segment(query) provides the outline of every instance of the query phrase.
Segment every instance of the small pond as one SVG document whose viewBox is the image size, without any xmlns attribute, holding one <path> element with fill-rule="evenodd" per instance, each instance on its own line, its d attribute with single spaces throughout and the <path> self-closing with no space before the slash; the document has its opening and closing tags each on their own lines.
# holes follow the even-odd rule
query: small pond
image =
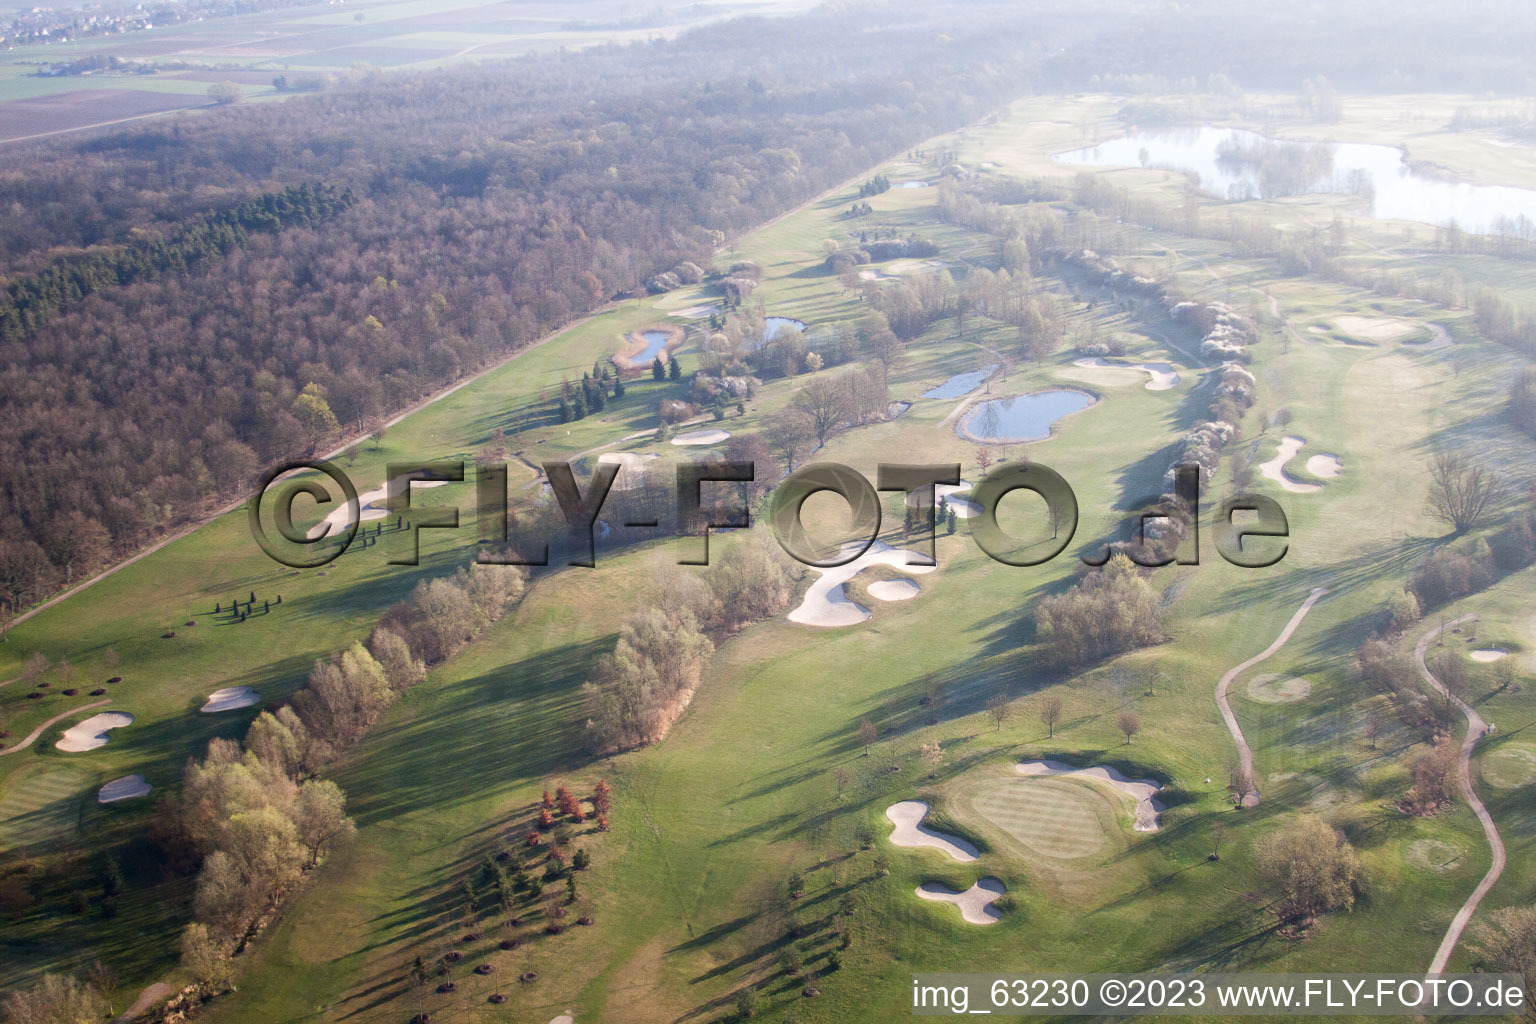
<svg viewBox="0 0 1536 1024">
<path fill-rule="evenodd" d="M 949 399 L 961 397 L 970 393 L 980 386 L 997 367 L 993 365 L 978 370 L 954 375 L 940 385 L 923 393 L 921 397 L 933 399 Z"/>
<path fill-rule="evenodd" d="M 662 353 L 669 336 L 669 332 L 662 330 L 646 330 L 640 333 L 647 346 L 642 351 L 630 358 L 630 365 L 637 367 L 653 362 L 656 357 Z"/>
<path fill-rule="evenodd" d="M 992 399 L 980 403 L 967 412 L 956 428 L 963 437 L 971 440 L 1004 443 L 1012 443 L 1041 440 L 1050 437 L 1052 425 L 1063 417 L 1093 404 L 1096 399 L 1086 392 L 1062 389 L 1044 391 L 1022 396 Z"/>
</svg>

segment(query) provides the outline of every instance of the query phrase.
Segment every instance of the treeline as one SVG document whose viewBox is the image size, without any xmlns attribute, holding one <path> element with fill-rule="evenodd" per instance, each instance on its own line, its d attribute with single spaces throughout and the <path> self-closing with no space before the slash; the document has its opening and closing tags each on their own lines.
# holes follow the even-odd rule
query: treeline
<svg viewBox="0 0 1536 1024">
<path fill-rule="evenodd" d="M 0 300 L 0 344 L 16 342 L 43 324 L 53 314 L 102 289 L 187 271 L 245 246 L 250 232 L 274 232 L 293 227 L 316 227 L 356 202 L 351 190 L 304 184 L 244 202 L 229 210 L 207 215 L 175 228 L 168 236 L 138 239 L 125 245 L 91 250 L 86 255 L 58 258 L 43 271 L 8 283 Z"/>
<path fill-rule="evenodd" d="M 387 610 L 367 640 L 314 664 L 307 685 L 274 712 L 261 712 L 241 741 L 213 739 L 203 760 L 188 762 L 179 794 L 159 804 L 151 835 L 168 862 L 185 870 L 198 865 L 193 921 L 182 935 L 182 959 L 199 983 L 217 992 L 228 984 L 229 960 L 278 909 L 325 853 L 354 833 L 343 792 L 334 782 L 318 777 L 321 770 L 354 744 L 399 696 L 424 679 L 428 667 L 447 660 L 522 595 L 524 578 L 516 568 L 476 565 L 453 576 L 420 582 L 408 599 Z"/>
<path fill-rule="evenodd" d="M 596 752 L 611 753 L 660 741 L 684 710 L 700 684 L 704 663 L 715 647 L 713 638 L 725 637 L 748 624 L 772 616 L 787 604 L 792 590 L 792 564 L 771 539 L 754 534 L 733 545 L 702 574 L 677 572 L 664 578 L 620 630 L 614 651 L 601 657 L 584 689 L 587 705 L 587 743 Z"/>
<path fill-rule="evenodd" d="M 675 267 L 704 264 L 723 241 L 933 134 L 975 119 L 1011 95 L 1048 33 L 998 34 L 982 24 L 951 26 L 948 42 L 936 42 L 933 16 L 870 22 L 865 12 L 827 9 L 802 17 L 703 27 L 671 41 L 543 55 L 475 68 L 380 74 L 317 95 L 160 120 L 98 135 L 7 148 L 0 158 L 0 270 L 13 285 L 56 277 L 56 265 L 89 267 L 90 287 L 46 286 L 32 303 L 51 312 L 0 348 L 0 498 L 8 513 L 0 530 L 0 602 L 24 606 L 203 511 L 211 498 L 240 492 L 256 469 L 336 437 L 367 432 L 390 413 Z M 248 227 L 239 245 L 221 215 L 304 186 L 356 202 L 276 233 Z M 154 275 L 96 266 L 183 242 L 200 255 Z M 296 400 L 312 384 L 336 419 L 307 422 Z"/>
</svg>

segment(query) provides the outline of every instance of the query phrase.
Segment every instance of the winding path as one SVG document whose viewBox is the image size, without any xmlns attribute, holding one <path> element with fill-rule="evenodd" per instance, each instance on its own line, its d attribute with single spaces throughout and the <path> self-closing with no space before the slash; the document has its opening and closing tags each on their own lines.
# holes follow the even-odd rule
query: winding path
<svg viewBox="0 0 1536 1024">
<path fill-rule="evenodd" d="M 45 721 L 38 726 L 24 739 L 20 743 L 0 751 L 0 757 L 16 753 L 31 746 L 47 728 L 66 718 L 76 714 L 112 703 L 112 698 L 109 697 L 70 709 Z"/>
<path fill-rule="evenodd" d="M 1443 973 L 1460 937 L 1483 899 L 1500 877 L 1506 863 L 1506 851 L 1491 815 L 1476 793 L 1471 781 L 1470 759 L 1477 742 L 1490 727 L 1475 710 L 1458 696 L 1449 692 L 1427 667 L 1426 652 L 1429 644 L 1448 629 L 1478 617 L 1474 614 L 1466 614 L 1428 632 L 1417 643 L 1414 654 L 1417 667 L 1426 682 L 1438 692 L 1455 703 L 1467 719 L 1468 727 L 1461 746 L 1459 763 L 1461 792 L 1480 821 L 1492 852 L 1492 860 L 1488 871 L 1453 919 L 1428 970 L 1431 975 Z"/>
<path fill-rule="evenodd" d="M 1256 779 L 1252 753 L 1230 706 L 1227 696 L 1230 685 L 1241 673 L 1271 657 L 1288 641 L 1312 607 L 1319 599 L 1328 593 L 1327 588 L 1314 588 L 1276 639 L 1262 652 L 1236 666 L 1223 675 L 1216 688 L 1215 696 L 1223 718 L 1236 746 L 1243 770 L 1250 782 Z M 1243 794 L 1242 803 L 1246 807 L 1258 806 L 1260 795 L 1256 787 L 1251 792 Z"/>
<path fill-rule="evenodd" d="M 122 1014 L 114 1018 L 113 1024 L 128 1024 L 149 1010 L 153 1004 L 165 1001 L 175 994 L 175 990 L 169 985 L 163 982 L 155 982 L 142 990 L 133 1004 Z"/>
</svg>

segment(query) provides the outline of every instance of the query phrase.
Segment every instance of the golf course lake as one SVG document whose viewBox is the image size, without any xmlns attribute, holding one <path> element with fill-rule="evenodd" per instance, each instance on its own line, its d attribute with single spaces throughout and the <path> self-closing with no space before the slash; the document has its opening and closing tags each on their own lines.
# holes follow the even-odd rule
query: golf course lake
<svg viewBox="0 0 1536 1024">
<path fill-rule="evenodd" d="M 1040 440 L 1050 437 L 1052 425 L 1064 416 L 1093 404 L 1097 400 L 1085 391 L 1056 389 L 1015 397 L 990 399 L 975 406 L 959 421 L 958 432 L 970 440 L 994 442 L 1020 442 Z"/>
<path fill-rule="evenodd" d="M 981 369 L 951 376 L 942 384 L 923 393 L 921 397 L 933 399 L 948 399 L 961 397 L 975 390 L 997 367 L 993 365 Z"/>
<path fill-rule="evenodd" d="M 1251 131 L 1201 126 L 1136 133 L 1093 146 L 1057 154 L 1054 159 L 1062 164 L 1139 166 L 1193 172 L 1198 176 L 1200 187 L 1219 196 L 1237 200 L 1309 193 L 1358 193 L 1368 202 L 1375 217 L 1419 221 L 1439 225 L 1454 220 L 1463 230 L 1492 232 L 1501 218 L 1536 220 L 1536 190 L 1447 181 L 1413 172 L 1400 148 L 1373 144 L 1293 141 L 1267 138 Z"/>
</svg>

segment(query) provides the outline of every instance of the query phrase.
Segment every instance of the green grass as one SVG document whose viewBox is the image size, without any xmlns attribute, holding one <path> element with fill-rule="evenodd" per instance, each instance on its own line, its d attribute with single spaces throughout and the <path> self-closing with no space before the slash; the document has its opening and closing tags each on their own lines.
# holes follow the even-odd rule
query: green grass
<svg viewBox="0 0 1536 1024">
<path fill-rule="evenodd" d="M 1434 819 L 1408 819 L 1393 809 L 1421 747 L 1399 732 L 1368 743 L 1350 659 L 1417 561 L 1443 540 L 1424 512 L 1426 453 L 1464 444 L 1524 480 L 1529 451 L 1497 410 L 1515 358 L 1485 343 L 1444 350 L 1286 341 L 1276 330 L 1254 352 L 1261 396 L 1242 443 L 1269 454 L 1285 433 L 1342 457 L 1345 472 L 1312 495 L 1257 482 L 1289 515 L 1290 554 L 1273 570 L 1243 571 L 1217 558 L 1205 534 L 1201 566 L 1163 569 L 1170 642 L 1069 677 L 1043 664 L 1025 608 L 1036 595 L 1057 590 L 1135 500 L 1158 491 L 1174 442 L 1204 414 L 1197 372 L 1170 347 L 1166 323 L 1138 323 L 1102 302 L 1072 314 L 1131 335 L 1134 359 L 1170 358 L 1182 379 L 1168 392 L 1105 385 L 1099 405 L 1064 420 L 1054 438 L 1004 453 L 1047 463 L 1071 481 L 1083 512 L 1079 533 L 1059 560 L 1028 570 L 991 562 L 961 530 L 938 541 L 939 568 L 910 602 L 872 602 L 869 623 L 824 631 L 773 619 L 720 644 L 691 707 L 662 744 L 594 764 L 581 750 L 581 683 L 647 585 L 679 556 L 671 541 L 600 555 L 598 569 L 540 573 L 520 607 L 396 706 L 335 770 L 360 829 L 243 958 L 240 992 L 207 1008 L 209 1021 L 405 1019 L 417 1011 L 403 979 L 413 955 L 434 956 L 450 894 L 507 830 L 523 829 L 542 788 L 606 777 L 617 790 L 613 832 L 597 840 L 586 888 L 597 924 L 500 953 L 492 935 L 466 948 L 466 963 L 495 962 L 496 974 L 426 1004 L 437 1015 L 505 990 L 519 1018 L 633 1021 L 718 1018 L 742 985 L 763 985 L 766 1019 L 885 1020 L 901 1015 L 913 970 L 1421 970 L 1488 860 L 1479 826 L 1464 805 Z M 35 648 L 89 668 L 110 645 L 124 657 L 114 707 L 140 716 L 85 762 L 102 780 L 139 770 L 163 793 L 209 736 L 237 734 L 251 715 L 197 716 L 204 695 L 224 685 L 254 685 L 271 701 L 299 686 L 313 658 L 359 636 L 387 603 L 467 557 L 473 530 L 424 537 L 420 570 L 387 568 L 383 546 L 349 554 L 325 570 L 290 574 L 258 555 L 234 513 L 16 629 L 0 652 L 0 678 Z M 602 415 L 559 427 L 528 420 L 540 397 L 618 349 L 622 335 L 700 297 L 695 291 L 623 305 L 574 328 L 392 429 L 381 452 L 365 445 L 352 472 L 362 488 L 378 483 L 387 459 L 477 451 L 500 425 L 532 462 L 598 449 L 654 450 L 619 437 L 653 427 L 656 402 L 682 385 L 642 383 Z M 976 481 L 976 450 L 945 421 L 963 403 L 916 397 L 1011 340 L 1005 327 L 947 321 L 914 344 L 891 389 L 914 407 L 896 420 L 838 434 L 819 455 L 873 475 L 879 461 L 955 461 Z M 1323 813 L 1360 851 L 1368 884 L 1353 914 L 1327 917 L 1304 943 L 1280 939 L 1256 889 L 1253 841 L 1300 813 Z M 136 877 L 135 904 L 114 922 L 66 922 L 56 904 L 16 923 L 0 985 L 105 948 L 132 986 L 172 971 L 172 935 L 188 893 Z M 822 239 L 845 232 L 843 192 L 737 242 L 733 255 L 762 262 L 766 310 L 815 322 L 859 316 L 860 299 L 814 272 Z M 1225 255 L 1214 242 L 1148 233 L 1148 247 L 1173 245 L 1185 286 L 1267 312 L 1266 289 L 1294 321 L 1372 309 L 1377 298 Z M 1223 793 L 1231 743 L 1212 697 L 1217 677 L 1268 644 L 1312 588 L 1331 588 L 1264 671 L 1308 678 L 1312 694 L 1290 705 L 1250 701 L 1240 680 L 1232 703 L 1255 752 L 1263 804 L 1235 813 Z M 1170 780 L 1161 829 L 1135 834 L 1121 802 L 1071 780 L 1018 779 L 1012 765 L 1024 757 L 1062 757 Z M 1483 910 L 1527 902 L 1536 882 L 1536 815 L 1526 790 L 1481 786 L 1510 847 L 1510 867 Z M 861 826 L 885 837 L 890 802 L 928 799 L 933 827 L 974 837 L 983 855 L 965 866 L 924 850 L 859 849 Z M 939 239 L 945 259 L 992 265 L 994 242 L 935 222 L 933 190 L 895 190 L 873 200 L 881 223 Z M 1536 647 L 1531 569 L 1447 612 L 1478 611 L 1480 638 Z M 856 902 L 843 971 L 819 980 L 824 996 L 808 1003 L 773 969 L 778 950 L 792 942 L 815 968 L 825 960 L 831 914 L 847 894 Z M 962 890 L 984 874 L 1004 880 L 1014 904 L 997 926 L 973 929 L 911 891 L 928 880 Z M 1026 169 L 1075 128 L 1022 129 L 1012 121 L 967 132 L 964 144 Z M 1488 749 L 1516 742 L 1536 714 L 1531 687 L 1494 693 L 1491 673 L 1476 674 L 1477 700 L 1500 730 Z M 1052 738 L 1027 710 L 998 731 L 983 710 L 994 692 L 1062 695 L 1067 712 Z M 129 842 L 146 810 L 90 807 L 75 841 L 92 850 Z M 1068 352 L 1014 369 L 993 393 L 1022 392 L 1077 380 Z M 284 593 L 282 613 L 217 626 L 210 606 L 251 590 Z M 771 383 L 726 430 L 752 431 L 793 396 L 793 381 Z M 0 688 L 14 734 L 67 706 L 59 695 L 27 702 Z M 4 762 L 6 795 L 59 756 L 42 745 Z M 1464 851 L 1454 870 L 1427 869 L 1407 855 L 1420 842 Z M 1062 858 L 1038 847 L 1080 841 L 1093 827 L 1106 845 L 1092 855 Z M 1155 697 L 1116 678 L 1115 667 L 1161 670 Z M 1114 719 L 1127 706 L 1142 716 L 1143 732 L 1127 747 Z M 946 758 L 932 779 L 914 751 L 934 738 Z M 868 759 L 856 737 L 867 716 L 883 733 Z M 787 902 L 784 881 L 793 870 L 807 875 L 807 894 Z M 426 500 L 470 502 L 464 485 L 432 490 Z M 1005 506 L 1004 523 L 1021 534 L 1040 525 Z M 1266 433 L 1258 424 L 1284 406 L 1291 424 Z M 919 703 L 933 682 L 946 685 L 942 708 Z M 1226 826 L 1219 862 L 1208 862 L 1217 822 Z M 1422 316 L 1419 306 L 1386 303 L 1385 315 Z M 899 544 L 900 519 L 887 517 L 883 539 Z M 1483 777 L 1509 757 L 1480 756 Z M 1036 113 L 1075 102 L 1031 100 Z M 1226 275 L 1214 283 L 1194 258 Z"/>
</svg>

